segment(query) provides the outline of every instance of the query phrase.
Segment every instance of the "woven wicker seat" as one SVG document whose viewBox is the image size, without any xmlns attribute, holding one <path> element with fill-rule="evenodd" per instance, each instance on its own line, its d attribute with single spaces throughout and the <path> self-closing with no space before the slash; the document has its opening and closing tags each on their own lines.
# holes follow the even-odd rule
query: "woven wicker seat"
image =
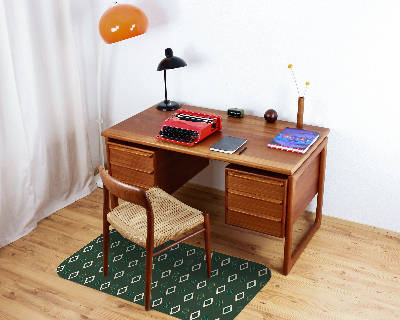
<svg viewBox="0 0 400 320">
<path fill-rule="evenodd" d="M 154 187 L 146 191 L 142 189 L 125 184 L 113 178 L 100 165 L 99 169 L 103 184 L 104 197 L 103 214 L 103 275 L 108 276 L 109 230 L 110 224 L 123 236 L 133 242 L 146 248 L 145 285 L 145 309 L 150 310 L 151 285 L 153 256 L 165 251 L 185 240 L 204 231 L 207 272 L 207 277 L 211 277 L 210 223 L 208 213 L 197 210 L 181 202 L 159 188 Z M 154 248 L 200 225 L 204 225 L 202 228 L 154 252 Z M 118 197 L 128 202 L 118 205 Z M 113 208 L 110 212 L 110 194 Z"/>
<path fill-rule="evenodd" d="M 159 188 L 153 187 L 146 192 L 150 200 L 154 215 L 154 248 L 179 235 L 204 223 L 204 218 L 202 212 L 187 205 L 181 202 Z M 135 243 L 145 247 L 147 235 L 147 217 L 146 210 L 141 206 L 127 202 L 112 210 L 107 216 L 108 221 L 121 235 Z"/>
</svg>

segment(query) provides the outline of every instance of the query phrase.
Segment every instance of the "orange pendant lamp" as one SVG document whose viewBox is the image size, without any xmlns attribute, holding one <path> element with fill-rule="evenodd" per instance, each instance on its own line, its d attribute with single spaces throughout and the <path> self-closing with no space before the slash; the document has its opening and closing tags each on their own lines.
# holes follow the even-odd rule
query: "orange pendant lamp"
<svg viewBox="0 0 400 320">
<path fill-rule="evenodd" d="M 99 31 L 102 38 L 107 44 L 110 44 L 140 35 L 146 32 L 148 27 L 148 21 L 147 17 L 143 11 L 137 7 L 130 4 L 116 4 L 104 12 L 99 22 Z"/>
</svg>

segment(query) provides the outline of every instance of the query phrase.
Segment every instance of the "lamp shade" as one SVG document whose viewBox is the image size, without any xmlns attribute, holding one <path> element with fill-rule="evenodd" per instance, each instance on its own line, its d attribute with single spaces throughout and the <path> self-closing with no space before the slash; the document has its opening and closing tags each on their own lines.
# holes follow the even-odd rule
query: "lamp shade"
<svg viewBox="0 0 400 320">
<path fill-rule="evenodd" d="M 118 4 L 111 7 L 106 11 L 104 13 L 100 19 L 99 24 L 99 31 L 101 36 L 106 43 L 110 44 L 143 34 L 147 31 L 148 25 L 148 21 L 147 17 L 143 11 L 137 7 L 129 4 Z"/>
<path fill-rule="evenodd" d="M 173 55 L 173 52 L 171 48 L 166 48 L 165 51 L 166 58 L 163 59 L 159 64 L 157 68 L 157 71 L 162 71 L 162 70 L 178 68 L 182 67 L 187 66 L 186 62 L 182 59 Z"/>
</svg>

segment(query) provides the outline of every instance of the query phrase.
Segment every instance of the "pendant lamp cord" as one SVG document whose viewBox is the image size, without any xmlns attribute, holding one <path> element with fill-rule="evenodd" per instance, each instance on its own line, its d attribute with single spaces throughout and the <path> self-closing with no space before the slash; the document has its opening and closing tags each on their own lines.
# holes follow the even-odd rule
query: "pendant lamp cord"
<svg viewBox="0 0 400 320">
<path fill-rule="evenodd" d="M 97 83 L 97 99 L 98 113 L 98 117 L 96 120 L 97 124 L 98 122 L 99 138 L 99 157 L 100 163 L 105 169 L 104 151 L 102 138 L 101 133 L 103 131 L 102 127 L 103 121 L 102 116 L 101 95 L 101 75 L 102 59 L 103 43 L 104 42 L 100 41 L 98 56 L 98 62 Z"/>
</svg>

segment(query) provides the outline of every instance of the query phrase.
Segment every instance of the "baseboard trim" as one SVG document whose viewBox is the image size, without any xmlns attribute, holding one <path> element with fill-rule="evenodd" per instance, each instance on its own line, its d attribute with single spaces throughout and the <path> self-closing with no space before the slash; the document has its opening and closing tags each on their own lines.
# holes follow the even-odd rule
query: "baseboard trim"
<svg viewBox="0 0 400 320">
<path fill-rule="evenodd" d="M 400 240 L 400 232 L 393 231 L 382 228 L 372 226 L 363 224 L 361 223 L 351 221 L 344 219 L 334 217 L 325 215 L 323 215 L 323 219 L 322 222 L 324 220 L 339 224 L 346 226 L 353 227 L 366 231 L 370 231 L 378 234 L 385 235 L 392 237 L 397 238 Z"/>
<path fill-rule="evenodd" d="M 323 215 L 322 221 L 328 221 L 342 225 L 357 228 L 366 231 L 370 231 L 375 233 L 392 237 L 400 239 L 400 232 L 393 231 L 356 222 L 351 221 L 331 216 Z M 192 183 L 185 183 L 184 187 L 212 194 L 221 197 L 225 197 L 225 191 L 217 189 L 196 184 Z"/>
</svg>

